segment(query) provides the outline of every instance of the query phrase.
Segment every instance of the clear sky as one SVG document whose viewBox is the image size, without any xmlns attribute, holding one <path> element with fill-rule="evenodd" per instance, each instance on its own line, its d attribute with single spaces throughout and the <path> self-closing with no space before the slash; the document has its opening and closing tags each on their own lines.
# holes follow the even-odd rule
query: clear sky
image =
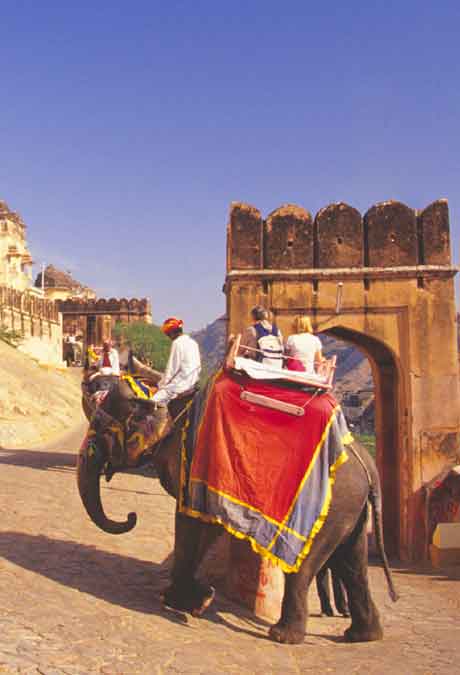
<svg viewBox="0 0 460 675">
<path fill-rule="evenodd" d="M 452 0 L 323 1 L 221 0 L 116 1 L 7 0 L 1 2 L 0 79 L 0 196 L 26 220 L 30 249 L 37 263 L 51 263 L 68 271 L 103 296 L 150 296 L 156 324 L 172 313 L 183 317 L 189 330 L 202 327 L 224 312 L 225 240 L 230 201 L 248 201 L 267 214 L 282 203 L 298 203 L 314 214 L 329 202 L 344 201 L 364 212 L 374 203 L 395 198 L 420 209 L 442 196 L 449 199 L 454 260 L 458 264 L 460 204 L 460 2 Z"/>
</svg>

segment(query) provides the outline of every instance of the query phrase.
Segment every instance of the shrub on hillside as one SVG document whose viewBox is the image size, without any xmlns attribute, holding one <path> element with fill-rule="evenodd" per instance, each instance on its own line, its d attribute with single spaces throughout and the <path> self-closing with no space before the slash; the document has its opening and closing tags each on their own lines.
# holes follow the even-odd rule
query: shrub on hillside
<svg viewBox="0 0 460 675">
<path fill-rule="evenodd" d="M 134 354 L 139 360 L 153 368 L 162 371 L 165 369 L 170 349 L 170 340 L 163 334 L 158 326 L 141 322 L 137 322 L 128 324 L 122 323 L 117 323 L 113 330 L 113 334 L 116 340 L 124 339 L 130 346 Z"/>
</svg>

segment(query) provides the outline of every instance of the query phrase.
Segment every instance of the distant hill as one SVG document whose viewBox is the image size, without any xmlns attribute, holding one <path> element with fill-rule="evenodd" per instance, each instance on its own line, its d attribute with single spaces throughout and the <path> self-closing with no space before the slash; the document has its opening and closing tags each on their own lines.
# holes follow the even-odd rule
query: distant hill
<svg viewBox="0 0 460 675">
<path fill-rule="evenodd" d="M 226 344 L 226 316 L 221 316 L 203 329 L 192 333 L 192 337 L 198 342 L 203 362 L 207 371 L 212 372 L 221 365 L 225 354 Z"/>
</svg>

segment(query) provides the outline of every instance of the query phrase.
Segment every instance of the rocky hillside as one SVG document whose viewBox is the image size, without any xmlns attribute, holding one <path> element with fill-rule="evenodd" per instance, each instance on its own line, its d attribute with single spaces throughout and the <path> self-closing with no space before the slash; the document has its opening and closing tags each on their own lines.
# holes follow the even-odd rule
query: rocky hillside
<svg viewBox="0 0 460 675">
<path fill-rule="evenodd" d="M 194 332 L 191 336 L 198 342 L 204 365 L 208 373 L 212 372 L 222 364 L 226 346 L 226 319 L 223 315 L 199 331 Z"/>
<path fill-rule="evenodd" d="M 77 368 L 61 371 L 51 368 L 45 368 L 26 355 L 0 340 L 0 449 L 27 448 L 37 446 L 77 426 L 83 422 L 80 388 L 81 371 Z"/>
</svg>

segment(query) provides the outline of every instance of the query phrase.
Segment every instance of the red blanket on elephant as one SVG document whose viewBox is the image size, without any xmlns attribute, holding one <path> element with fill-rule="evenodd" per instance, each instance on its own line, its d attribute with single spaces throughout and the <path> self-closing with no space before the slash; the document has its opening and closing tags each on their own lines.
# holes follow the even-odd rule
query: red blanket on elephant
<svg viewBox="0 0 460 675">
<path fill-rule="evenodd" d="M 327 515 L 336 468 L 348 458 L 344 447 L 351 439 L 342 412 L 331 394 L 304 391 L 252 380 L 247 377 L 221 371 L 210 386 L 204 400 L 195 402 L 183 449 L 182 476 L 183 488 L 178 509 L 191 516 L 220 523 L 235 536 L 248 539 L 257 552 L 279 563 L 286 572 L 296 571 L 307 554 L 315 535 L 321 528 Z M 244 390 L 306 408 L 304 416 L 295 416 L 248 402 L 239 397 Z"/>
</svg>

